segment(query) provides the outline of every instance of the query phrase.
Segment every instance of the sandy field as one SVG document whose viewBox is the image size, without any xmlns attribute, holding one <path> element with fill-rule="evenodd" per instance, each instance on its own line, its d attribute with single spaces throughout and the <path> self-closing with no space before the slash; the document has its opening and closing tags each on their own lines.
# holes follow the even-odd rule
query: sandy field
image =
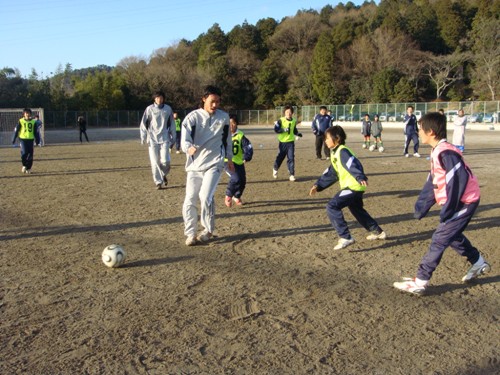
<svg viewBox="0 0 500 375">
<path fill-rule="evenodd" d="M 277 180 L 272 180 L 272 166 L 277 150 L 277 141 L 271 127 L 241 127 L 255 146 L 254 160 L 247 165 L 248 183 L 243 206 L 228 208 L 223 205 L 227 175 L 222 178 L 217 191 L 216 237 L 210 244 L 186 247 L 181 212 L 185 189 L 184 155 L 172 154 L 172 171 L 167 189 L 155 190 L 146 147 L 139 144 L 137 129 L 89 129 L 90 144 L 79 144 L 77 131 L 47 131 L 47 146 L 36 150 L 32 175 L 21 174 L 19 149 L 0 147 L 0 374 L 496 374 L 500 374 L 500 252 L 500 201 L 498 192 L 500 140 L 499 131 L 468 131 L 465 157 L 478 177 L 482 191 L 481 205 L 465 233 L 491 264 L 493 271 L 470 284 L 460 282 L 469 265 L 449 248 L 434 275 L 427 296 L 406 295 L 391 286 L 402 276 L 413 276 L 439 220 L 436 206 L 423 221 L 413 220 L 413 206 L 429 170 L 428 146 L 421 146 L 422 159 L 402 157 L 402 130 L 385 130 L 385 154 L 362 150 L 359 129 L 348 129 L 348 144 L 358 155 L 370 180 L 364 204 L 390 237 L 385 241 L 368 242 L 365 231 L 347 211 L 345 215 L 357 243 L 341 251 L 332 250 L 338 239 L 326 216 L 325 205 L 337 190 L 338 184 L 312 198 L 307 192 L 329 163 L 315 158 L 313 136 L 308 129 L 296 146 L 297 182 L 289 182 L 284 164 Z M 101 263 L 101 251 L 113 242 L 122 245 L 129 255 L 124 266 L 111 270 Z"/>
</svg>

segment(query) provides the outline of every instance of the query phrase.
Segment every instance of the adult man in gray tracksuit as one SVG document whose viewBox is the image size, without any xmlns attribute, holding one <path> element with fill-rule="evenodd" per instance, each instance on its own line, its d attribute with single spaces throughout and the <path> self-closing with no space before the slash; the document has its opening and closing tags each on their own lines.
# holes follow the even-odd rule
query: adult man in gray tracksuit
<svg viewBox="0 0 500 375">
<path fill-rule="evenodd" d="M 228 159 L 227 165 L 230 171 L 234 171 L 232 160 L 231 134 L 229 130 L 229 114 L 219 109 L 221 93 L 217 87 L 207 86 L 202 97 L 203 107 L 189 113 L 184 120 L 181 127 L 181 147 L 187 158 L 186 165 L 187 178 L 186 183 L 186 194 L 183 206 L 183 214 L 185 229 L 185 235 L 187 236 L 186 245 L 192 246 L 199 242 L 207 242 L 212 238 L 215 228 L 215 209 L 214 194 L 222 172 L 224 168 L 224 158 Z M 201 223 L 204 229 L 197 237 L 198 210 L 197 206 L 198 198 L 201 204 Z"/>
<path fill-rule="evenodd" d="M 158 91 L 153 94 L 154 103 L 146 108 L 140 124 L 140 130 L 141 144 L 147 143 L 149 147 L 149 154 L 154 182 L 158 189 L 161 189 L 163 182 L 167 187 L 168 181 L 167 176 L 170 170 L 170 153 L 169 155 L 170 144 L 175 141 L 176 133 L 172 108 L 164 103 L 165 99 L 165 95 L 162 91 Z"/>
</svg>

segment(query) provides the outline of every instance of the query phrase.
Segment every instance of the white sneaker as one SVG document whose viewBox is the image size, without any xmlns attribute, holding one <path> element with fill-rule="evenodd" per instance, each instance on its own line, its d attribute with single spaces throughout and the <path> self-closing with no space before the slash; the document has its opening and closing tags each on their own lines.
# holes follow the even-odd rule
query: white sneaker
<svg viewBox="0 0 500 375">
<path fill-rule="evenodd" d="M 176 154 L 180 154 L 180 151 L 178 150 L 177 149 Z"/>
<path fill-rule="evenodd" d="M 276 179 L 277 179 L 278 175 L 278 170 L 273 169 L 273 178 Z"/>
<path fill-rule="evenodd" d="M 26 173 L 27 169 L 24 165 L 22 168 L 22 173 Z"/>
<path fill-rule="evenodd" d="M 379 239 L 381 240 L 385 240 L 387 237 L 386 233 L 383 230 L 382 232 L 378 234 L 376 233 L 372 233 L 365 238 L 368 240 L 375 240 Z"/>
<path fill-rule="evenodd" d="M 334 250 L 339 250 L 347 247 L 355 242 L 354 238 L 348 239 L 340 238 L 337 244 L 334 248 Z"/>
<path fill-rule="evenodd" d="M 290 175 L 289 180 L 290 181 L 294 182 L 295 180 L 296 182 L 296 177 L 295 179 L 294 175 Z"/>
<path fill-rule="evenodd" d="M 212 237 L 213 239 L 213 234 L 209 232 L 204 231 L 204 232 L 197 236 L 196 240 L 203 243 L 208 242 Z"/>
<path fill-rule="evenodd" d="M 491 270 L 491 266 L 486 262 L 483 259 L 483 261 L 480 265 L 475 264 L 470 267 L 467 273 L 462 279 L 463 282 L 467 282 L 471 280 L 476 278 L 481 275 L 487 273 Z"/>
<path fill-rule="evenodd" d="M 413 156 L 417 158 L 420 158 L 422 156 L 418 153 L 419 152 L 413 154 Z"/>
<path fill-rule="evenodd" d="M 197 242 L 195 237 L 193 236 L 187 238 L 185 244 L 188 246 L 192 246 L 196 245 Z"/>
<path fill-rule="evenodd" d="M 404 154 L 404 155 L 407 159 L 409 156 L 409 154 Z"/>
<path fill-rule="evenodd" d="M 417 285 L 416 279 L 412 278 L 406 278 L 408 277 L 402 278 L 402 281 L 393 283 L 393 284 L 395 288 L 400 290 L 406 292 L 414 294 L 421 295 L 425 293 L 427 283 L 426 281 L 424 285 Z"/>
</svg>

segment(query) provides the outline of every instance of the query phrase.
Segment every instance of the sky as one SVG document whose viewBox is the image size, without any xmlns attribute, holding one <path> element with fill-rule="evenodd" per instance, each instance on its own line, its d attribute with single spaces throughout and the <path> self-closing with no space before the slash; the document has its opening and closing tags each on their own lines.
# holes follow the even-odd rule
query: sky
<svg viewBox="0 0 500 375">
<path fill-rule="evenodd" d="M 148 59 L 155 50 L 175 45 L 180 39 L 193 40 L 217 23 L 226 34 L 235 26 L 245 22 L 254 25 L 261 19 L 271 17 L 278 21 L 287 16 L 294 16 L 300 9 L 313 9 L 319 11 L 326 5 L 336 6 L 340 1 L 330 2 L 326 0 L 215 0 L 153 1 L 149 2 L 128 0 L 0 0 L 0 68 L 17 68 L 23 77 L 28 77 L 34 68 L 40 78 L 52 76 L 60 65 L 63 69 L 68 62 L 74 70 L 101 65 L 116 66 L 122 58 L 133 56 Z M 363 1 L 353 0 L 353 4 L 360 5 Z"/>
</svg>

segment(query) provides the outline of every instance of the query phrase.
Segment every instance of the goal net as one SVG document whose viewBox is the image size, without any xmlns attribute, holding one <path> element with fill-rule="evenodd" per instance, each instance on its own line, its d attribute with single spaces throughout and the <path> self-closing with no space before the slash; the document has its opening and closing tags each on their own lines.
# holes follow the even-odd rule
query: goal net
<svg viewBox="0 0 500 375">
<path fill-rule="evenodd" d="M 19 121 L 19 119 L 23 117 L 23 108 L 7 108 L 9 109 L 0 108 L 0 146 L 12 145 L 11 144 L 14 130 Z M 32 108 L 32 115 L 33 117 L 37 115 L 39 116 L 39 120 L 42 121 L 42 125 L 40 129 L 41 144 L 44 145 L 45 143 L 45 136 L 44 131 L 45 127 L 44 122 L 44 112 L 43 108 Z"/>
</svg>

